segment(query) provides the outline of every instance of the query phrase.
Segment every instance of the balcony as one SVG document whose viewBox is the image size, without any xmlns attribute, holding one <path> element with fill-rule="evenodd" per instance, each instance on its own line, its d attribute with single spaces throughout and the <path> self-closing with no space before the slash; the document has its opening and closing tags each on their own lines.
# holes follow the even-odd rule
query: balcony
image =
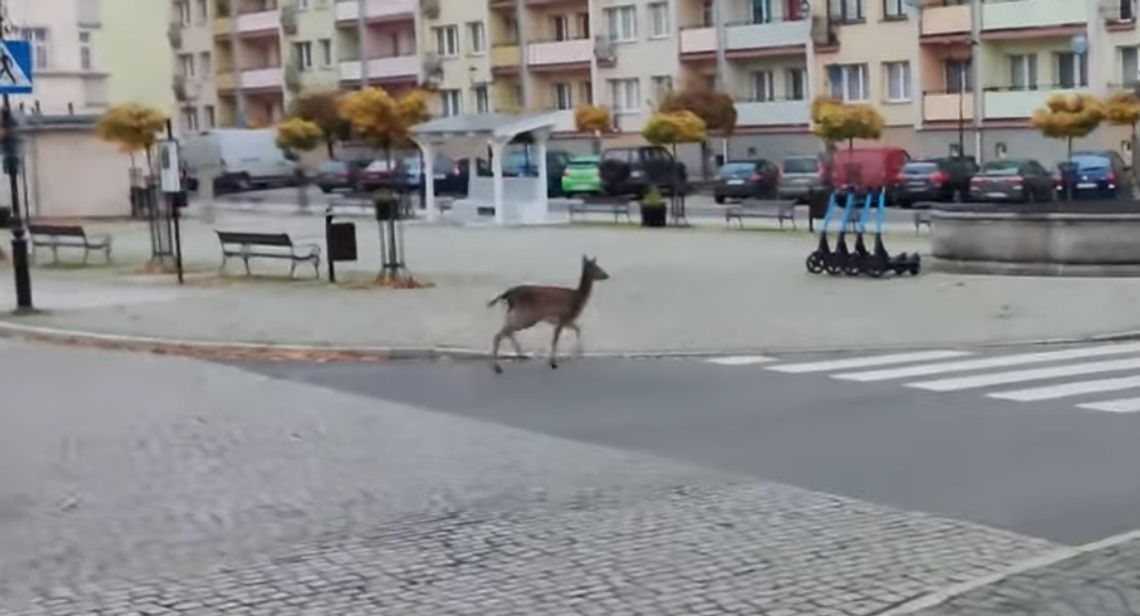
<svg viewBox="0 0 1140 616">
<path fill-rule="evenodd" d="M 738 126 L 767 126 L 800 125 L 808 124 L 810 119 L 810 102 L 805 100 L 747 101 L 742 100 L 735 102 L 738 116 Z"/>
<path fill-rule="evenodd" d="M 528 66 L 540 69 L 554 69 L 574 67 L 589 66 L 594 54 L 594 42 L 590 39 L 578 39 L 574 40 L 539 42 L 528 44 L 526 58 Z"/>
<path fill-rule="evenodd" d="M 925 8 L 922 12 L 921 18 L 922 22 L 921 35 L 925 37 L 970 33 L 971 27 L 971 14 L 969 5 L 958 5 L 954 6 L 934 7 Z"/>
<path fill-rule="evenodd" d="M 236 18 L 236 26 L 235 31 L 240 35 L 277 34 L 281 24 L 280 14 L 277 9 L 250 13 L 240 14 Z"/>
<path fill-rule="evenodd" d="M 368 74 L 370 81 L 400 81 L 417 78 L 420 61 L 417 56 L 412 55 L 370 59 L 367 63 Z M 345 81 L 361 81 L 363 77 L 362 70 L 362 64 L 359 60 L 341 61 L 339 67 L 340 80 Z"/>
<path fill-rule="evenodd" d="M 1046 99 L 1057 94 L 1071 94 L 1086 89 L 1062 89 L 1051 86 L 1043 86 L 1039 90 L 1012 90 L 1005 88 L 988 88 L 984 94 L 984 116 L 986 120 L 1003 119 L 1018 119 L 1030 117 L 1034 111 L 1045 106 Z"/>
<path fill-rule="evenodd" d="M 777 55 L 773 52 L 791 51 L 794 47 L 805 47 L 811 39 L 810 21 L 801 19 L 789 21 L 776 21 L 765 23 L 739 23 L 727 25 L 725 35 L 726 52 L 732 55 Z"/>
<path fill-rule="evenodd" d="M 229 91 L 236 90 L 238 81 L 237 75 L 234 71 L 230 70 L 219 69 L 214 78 L 215 87 L 220 91 Z"/>
<path fill-rule="evenodd" d="M 229 37 L 232 31 L 232 21 L 230 17 L 214 17 L 212 24 L 212 31 L 215 37 Z"/>
<path fill-rule="evenodd" d="M 360 18 L 361 12 L 361 4 L 363 3 L 364 19 L 368 21 L 395 21 L 414 18 L 419 6 L 418 0 L 339 0 L 336 4 L 336 21 L 354 21 Z"/>
<path fill-rule="evenodd" d="M 492 70 L 498 73 L 504 73 L 517 72 L 521 64 L 521 47 L 517 44 L 498 44 L 492 46 L 490 57 Z"/>
<path fill-rule="evenodd" d="M 248 69 L 242 71 L 240 82 L 243 89 L 282 89 L 284 80 L 283 69 L 280 67 L 269 67 L 267 68 Z"/>
<path fill-rule="evenodd" d="M 973 120 L 973 92 L 954 93 L 941 91 L 924 92 L 923 103 L 923 117 L 926 122 L 946 122 L 951 121 L 956 122 L 959 118 L 959 105 L 961 105 L 961 117 L 966 120 Z"/>
<path fill-rule="evenodd" d="M 554 132 L 575 132 L 577 129 L 574 110 L 570 109 L 549 109 L 548 112 L 554 114 Z"/>
<path fill-rule="evenodd" d="M 715 27 L 705 27 L 701 26 L 684 28 L 680 29 L 680 52 L 682 56 L 689 55 L 698 55 L 715 54 L 718 47 L 717 36 Z"/>
<path fill-rule="evenodd" d="M 982 4 L 982 31 L 1047 28 L 1078 24 L 1083 27 L 1088 21 L 1089 17 L 1087 2 L 1071 0 L 989 0 Z"/>
</svg>

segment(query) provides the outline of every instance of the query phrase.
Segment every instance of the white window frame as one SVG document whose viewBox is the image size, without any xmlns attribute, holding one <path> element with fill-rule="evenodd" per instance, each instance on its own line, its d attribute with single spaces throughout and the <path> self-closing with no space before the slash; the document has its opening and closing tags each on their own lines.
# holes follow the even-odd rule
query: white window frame
<svg viewBox="0 0 1140 616">
<path fill-rule="evenodd" d="M 572 83 L 560 82 L 552 84 L 552 91 L 555 109 L 560 110 L 568 110 L 574 108 L 574 100 L 573 87 Z"/>
<path fill-rule="evenodd" d="M 1037 56 L 1033 53 L 1027 54 L 1011 54 L 1007 55 L 1007 67 L 1009 71 L 1009 86 L 1011 90 L 1021 91 L 1032 90 L 1037 90 L 1039 83 L 1039 74 L 1037 68 Z M 1022 69 L 1025 83 L 1020 85 L 1016 83 L 1015 74 L 1015 68 L 1018 64 Z"/>
<path fill-rule="evenodd" d="M 656 75 L 651 77 L 651 83 L 654 97 L 657 102 L 661 102 L 669 93 L 673 91 L 673 75 Z"/>
<path fill-rule="evenodd" d="M 654 2 L 648 4 L 649 26 L 649 38 L 653 39 L 670 38 L 672 31 L 668 2 Z"/>
<path fill-rule="evenodd" d="M 642 111 L 642 104 L 640 90 L 640 80 L 636 78 L 623 78 L 608 80 L 614 114 L 638 113 Z"/>
<path fill-rule="evenodd" d="M 436 51 L 439 58 L 450 58 L 457 57 L 460 52 L 460 41 L 459 37 L 458 26 L 453 25 L 435 27 Z"/>
<path fill-rule="evenodd" d="M 205 105 L 203 108 L 207 127 L 205 128 L 210 129 L 216 128 L 217 123 L 216 108 L 212 105 Z"/>
<path fill-rule="evenodd" d="M 469 55 L 485 55 L 487 51 L 486 27 L 483 21 L 473 21 L 467 23 L 468 36 L 469 42 Z"/>
<path fill-rule="evenodd" d="M 910 68 L 909 61 L 883 62 L 884 72 L 884 95 L 886 102 L 895 103 L 903 103 L 912 101 Z M 898 87 L 896 92 L 896 84 Z"/>
<path fill-rule="evenodd" d="M 300 41 L 293 43 L 294 60 L 296 68 L 301 72 L 312 72 L 314 65 L 313 66 L 312 41 Z"/>
<path fill-rule="evenodd" d="M 188 131 L 199 131 L 199 121 L 198 110 L 194 107 L 190 107 L 184 107 L 182 110 L 182 116 L 183 122 Z"/>
<path fill-rule="evenodd" d="M 806 100 L 807 96 L 807 73 L 806 68 L 793 67 L 786 69 L 784 77 L 785 78 L 784 97 L 788 100 Z M 798 80 L 799 92 L 797 93 L 794 85 Z"/>
<path fill-rule="evenodd" d="M 1078 54 L 1071 52 L 1056 52 L 1054 55 L 1054 85 L 1059 88 L 1062 87 L 1071 87 L 1075 89 L 1083 88 L 1087 88 L 1089 84 L 1088 58 L 1088 54 Z M 1063 59 L 1067 58 L 1071 61 L 1070 65 L 1074 73 L 1072 76 L 1072 86 L 1062 86 L 1064 81 L 1062 73 Z"/>
<path fill-rule="evenodd" d="M 883 0 L 884 19 L 890 20 L 907 19 L 906 5 L 905 0 Z"/>
<path fill-rule="evenodd" d="M 180 76 L 187 79 L 191 79 L 195 77 L 195 57 L 193 53 L 184 53 L 178 55 L 178 67 Z"/>
<path fill-rule="evenodd" d="M 1135 83 L 1140 80 L 1140 47 L 1134 46 L 1123 46 L 1118 48 L 1119 70 L 1122 85 L 1127 85 Z M 1127 60 L 1127 55 L 1131 55 L 1131 62 Z M 1127 71 L 1130 63 L 1133 70 Z"/>
<path fill-rule="evenodd" d="M 201 74 L 201 78 L 208 81 L 211 77 L 213 72 L 212 63 L 213 61 L 212 56 L 212 52 L 208 51 L 204 51 L 199 54 L 198 59 L 198 63 Z"/>
<path fill-rule="evenodd" d="M 574 36 L 571 30 L 571 23 L 568 15 L 560 14 L 550 15 L 550 36 L 552 41 L 565 41 L 572 40 Z"/>
<path fill-rule="evenodd" d="M 868 67 L 864 62 L 855 64 L 849 64 L 839 65 L 840 73 L 840 81 L 837 83 L 833 81 L 828 85 L 833 96 L 847 102 L 866 102 L 870 100 Z M 838 88 L 839 94 L 835 95 Z"/>
<path fill-rule="evenodd" d="M 30 42 L 32 46 L 32 57 L 33 69 L 40 70 L 52 69 L 52 60 L 50 44 L 50 33 L 48 29 L 44 27 L 32 27 L 30 28 L 24 28 L 21 32 L 21 39 Z"/>
<path fill-rule="evenodd" d="M 448 117 L 462 114 L 462 100 L 461 91 L 457 89 L 439 89 L 441 104 L 441 116 Z"/>
<path fill-rule="evenodd" d="M 629 43 L 638 41 L 637 22 L 637 5 L 623 5 L 604 9 L 605 13 L 609 40 L 616 43 Z"/>
<path fill-rule="evenodd" d="M 475 112 L 481 114 L 491 112 L 490 105 L 489 88 L 485 85 L 473 87 L 473 95 Z"/>
<path fill-rule="evenodd" d="M 325 68 L 332 67 L 334 63 L 333 42 L 331 38 L 319 39 L 319 43 L 321 58 L 321 66 Z"/>
<path fill-rule="evenodd" d="M 752 90 L 752 100 L 756 102 L 773 102 L 776 98 L 776 93 L 774 73 L 772 70 L 759 70 L 751 72 Z"/>
</svg>

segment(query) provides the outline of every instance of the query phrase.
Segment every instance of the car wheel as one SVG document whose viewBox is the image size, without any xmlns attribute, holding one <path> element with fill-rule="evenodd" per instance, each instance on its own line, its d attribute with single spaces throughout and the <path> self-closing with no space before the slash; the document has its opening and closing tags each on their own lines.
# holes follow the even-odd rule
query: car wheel
<svg viewBox="0 0 1140 616">
<path fill-rule="evenodd" d="M 714 199 L 717 204 L 724 204 L 726 200 L 725 196 L 721 195 L 717 195 L 713 197 L 715 198 Z"/>
<path fill-rule="evenodd" d="M 333 188 L 329 186 L 320 186 L 320 190 L 325 194 L 330 194 L 333 192 Z"/>
</svg>

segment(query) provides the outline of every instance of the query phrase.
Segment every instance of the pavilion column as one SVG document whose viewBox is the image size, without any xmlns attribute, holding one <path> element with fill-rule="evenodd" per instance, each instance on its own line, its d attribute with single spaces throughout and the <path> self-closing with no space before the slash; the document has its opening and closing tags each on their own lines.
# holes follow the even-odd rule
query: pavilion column
<svg viewBox="0 0 1140 616">
<path fill-rule="evenodd" d="M 529 222 L 536 223 L 546 222 L 548 218 L 549 208 L 547 156 L 547 144 L 548 136 L 545 131 L 533 131 L 536 153 L 538 176 L 538 184 L 536 188 L 535 203 L 528 213 L 530 217 Z"/>
<path fill-rule="evenodd" d="M 492 161 L 493 191 L 493 201 L 495 216 L 495 222 L 499 225 L 505 225 L 507 220 L 503 202 L 504 194 L 504 185 L 502 163 L 502 157 L 505 144 L 497 139 L 490 141 Z"/>
</svg>

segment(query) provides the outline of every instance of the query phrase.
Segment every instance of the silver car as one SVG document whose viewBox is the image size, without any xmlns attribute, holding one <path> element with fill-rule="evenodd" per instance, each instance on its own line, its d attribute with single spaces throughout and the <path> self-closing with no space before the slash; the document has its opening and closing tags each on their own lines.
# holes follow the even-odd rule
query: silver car
<svg viewBox="0 0 1140 616">
<path fill-rule="evenodd" d="M 782 162 L 778 190 L 779 199 L 792 199 L 805 202 L 810 194 L 824 189 L 824 168 L 820 157 L 815 155 L 786 157 Z"/>
</svg>

